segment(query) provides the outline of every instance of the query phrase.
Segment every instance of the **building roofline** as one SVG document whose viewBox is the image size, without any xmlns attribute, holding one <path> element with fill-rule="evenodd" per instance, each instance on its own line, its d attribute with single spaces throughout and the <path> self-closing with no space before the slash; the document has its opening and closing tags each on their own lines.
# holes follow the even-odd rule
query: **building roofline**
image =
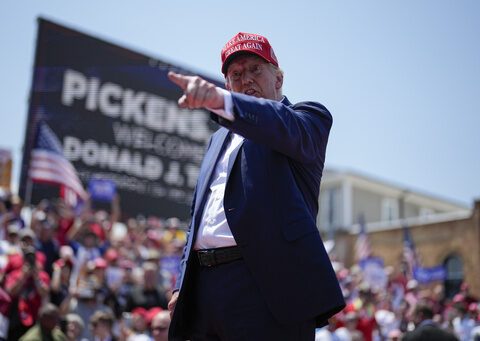
<svg viewBox="0 0 480 341">
<path fill-rule="evenodd" d="M 339 181 L 341 180 L 340 176 L 346 176 L 363 180 L 364 181 L 370 182 L 375 185 L 380 186 L 402 192 L 406 195 L 413 195 L 425 198 L 425 199 L 438 201 L 446 203 L 450 205 L 457 206 L 459 210 L 470 210 L 471 208 L 468 204 L 425 191 L 426 190 L 419 190 L 410 186 L 407 186 L 400 183 L 389 180 L 386 180 L 379 176 L 375 176 L 362 171 L 355 170 L 350 168 L 326 166 L 324 173 L 324 177 L 321 181 L 328 181 L 325 177 L 326 173 L 338 174 L 339 178 L 337 180 L 333 177 L 331 181 Z"/>
<path fill-rule="evenodd" d="M 414 217 L 403 219 L 399 219 L 388 222 L 384 221 L 379 222 L 367 223 L 365 227 L 366 232 L 375 232 L 399 229 L 405 226 L 409 227 L 423 225 L 428 225 L 451 221 L 458 220 L 468 219 L 472 217 L 472 210 L 468 211 L 463 211 L 442 213 L 421 217 Z M 360 231 L 360 224 L 353 224 L 349 234 L 358 234 Z"/>
</svg>

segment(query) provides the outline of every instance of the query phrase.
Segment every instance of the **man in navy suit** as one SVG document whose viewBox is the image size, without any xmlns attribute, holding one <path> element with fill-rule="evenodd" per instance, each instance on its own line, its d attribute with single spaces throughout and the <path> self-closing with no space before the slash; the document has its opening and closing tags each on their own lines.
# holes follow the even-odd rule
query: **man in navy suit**
<svg viewBox="0 0 480 341">
<path fill-rule="evenodd" d="M 169 340 L 289 340 L 314 340 L 315 327 L 327 324 L 327 319 L 344 307 L 344 299 L 315 223 L 318 210 L 318 196 L 328 137 L 332 121 L 331 115 L 323 105 L 315 102 L 290 103 L 282 94 L 283 74 L 269 41 L 261 35 L 239 33 L 222 48 L 222 71 L 226 79 L 226 90 L 219 88 L 197 76 L 186 76 L 169 72 L 169 78 L 183 89 L 183 96 L 178 100 L 180 107 L 193 109 L 203 107 L 212 111 L 212 117 L 221 127 L 210 140 L 198 178 L 192 204 L 192 219 L 180 271 L 169 307 L 173 317 L 169 332 Z"/>
<path fill-rule="evenodd" d="M 412 331 L 407 332 L 403 337 L 401 341 L 458 341 L 458 338 L 454 335 L 442 329 L 433 322 L 433 309 L 429 303 L 423 302 L 419 302 L 415 307 L 413 318 L 416 328 Z"/>
</svg>

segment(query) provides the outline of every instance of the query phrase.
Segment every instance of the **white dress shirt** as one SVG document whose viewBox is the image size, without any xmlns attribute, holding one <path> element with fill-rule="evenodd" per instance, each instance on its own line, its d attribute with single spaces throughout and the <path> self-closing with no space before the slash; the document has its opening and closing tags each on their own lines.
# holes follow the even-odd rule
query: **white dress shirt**
<svg viewBox="0 0 480 341">
<path fill-rule="evenodd" d="M 237 245 L 229 226 L 225 214 L 223 202 L 227 177 L 228 164 L 231 154 L 242 142 L 244 138 L 236 134 L 231 134 L 228 143 L 216 165 L 210 186 L 208 195 L 194 246 L 195 250 L 232 246 Z M 210 110 L 220 116 L 231 121 L 234 121 L 233 110 L 233 103 L 230 92 L 222 89 L 224 94 L 224 100 L 225 106 L 224 110 Z"/>
<path fill-rule="evenodd" d="M 237 245 L 229 226 L 226 218 L 223 204 L 229 160 L 232 153 L 244 140 L 242 136 L 232 133 L 230 136 L 230 140 L 225 148 L 221 157 L 216 165 L 210 186 L 208 196 L 200 223 L 194 246 L 195 250 L 215 248 L 233 246 Z M 224 96 L 224 109 L 208 109 L 227 120 L 234 121 L 233 108 L 233 100 L 230 92 L 221 88 Z"/>
</svg>

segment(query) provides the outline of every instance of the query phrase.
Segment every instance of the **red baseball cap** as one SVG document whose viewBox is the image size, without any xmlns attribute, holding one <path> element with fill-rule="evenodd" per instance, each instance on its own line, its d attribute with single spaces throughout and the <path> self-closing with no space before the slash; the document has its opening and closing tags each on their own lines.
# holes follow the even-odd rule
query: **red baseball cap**
<svg viewBox="0 0 480 341">
<path fill-rule="evenodd" d="M 105 256 L 105 257 L 108 262 L 112 262 L 118 259 L 119 258 L 119 254 L 117 250 L 110 248 L 106 251 Z"/>
<path fill-rule="evenodd" d="M 69 266 L 71 269 L 73 266 L 73 262 L 69 259 L 63 260 L 65 259 L 59 259 L 55 261 L 54 264 L 56 264 L 61 268 L 63 268 L 65 266 Z"/>
<path fill-rule="evenodd" d="M 147 316 L 147 310 L 145 308 L 141 307 L 137 307 L 131 310 L 131 312 L 132 315 L 138 315 L 143 317 L 144 318 L 148 317 Z"/>
<path fill-rule="evenodd" d="M 153 307 L 149 309 L 146 314 L 146 320 L 147 324 L 150 324 L 155 316 L 159 313 L 163 311 L 164 310 L 160 307 Z"/>
<path fill-rule="evenodd" d="M 94 234 L 103 241 L 104 239 L 105 241 L 105 235 L 101 226 L 96 223 L 92 223 L 91 225 L 90 223 L 90 231 L 87 231 Z"/>
<path fill-rule="evenodd" d="M 95 268 L 106 269 L 108 265 L 105 259 L 99 257 L 100 258 L 96 258 L 94 261 Z"/>
<path fill-rule="evenodd" d="M 261 35 L 245 33 L 240 32 L 225 44 L 221 51 L 222 67 L 222 73 L 226 76 L 227 67 L 233 56 L 241 52 L 247 52 L 255 54 L 259 56 L 268 62 L 273 64 L 278 67 L 278 61 L 272 48 L 267 38 Z"/>
</svg>

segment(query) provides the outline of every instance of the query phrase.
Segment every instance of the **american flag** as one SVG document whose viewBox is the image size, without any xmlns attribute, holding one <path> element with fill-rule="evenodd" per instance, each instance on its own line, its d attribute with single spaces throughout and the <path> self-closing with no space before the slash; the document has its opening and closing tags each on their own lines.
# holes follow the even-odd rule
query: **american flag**
<svg viewBox="0 0 480 341">
<path fill-rule="evenodd" d="M 29 176 L 32 181 L 60 185 L 72 190 L 79 198 L 85 199 L 87 194 L 83 187 L 73 166 L 63 155 L 62 146 L 58 138 L 48 125 L 43 122 L 39 122 L 37 134 L 34 146 L 31 155 L 29 172 Z"/>
<path fill-rule="evenodd" d="M 362 213 L 359 218 L 360 232 L 358 233 L 355 245 L 355 249 L 356 253 L 355 252 L 357 262 L 360 262 L 370 257 L 372 253 L 371 245 L 369 237 L 366 231 L 366 226 L 365 219 Z"/>
<path fill-rule="evenodd" d="M 406 267 L 406 273 L 407 277 L 412 278 L 414 277 L 414 269 L 420 266 L 420 261 L 418 253 L 413 241 L 410 231 L 407 225 L 404 225 L 403 228 L 404 237 L 403 248 L 402 258 L 404 263 Z"/>
</svg>

